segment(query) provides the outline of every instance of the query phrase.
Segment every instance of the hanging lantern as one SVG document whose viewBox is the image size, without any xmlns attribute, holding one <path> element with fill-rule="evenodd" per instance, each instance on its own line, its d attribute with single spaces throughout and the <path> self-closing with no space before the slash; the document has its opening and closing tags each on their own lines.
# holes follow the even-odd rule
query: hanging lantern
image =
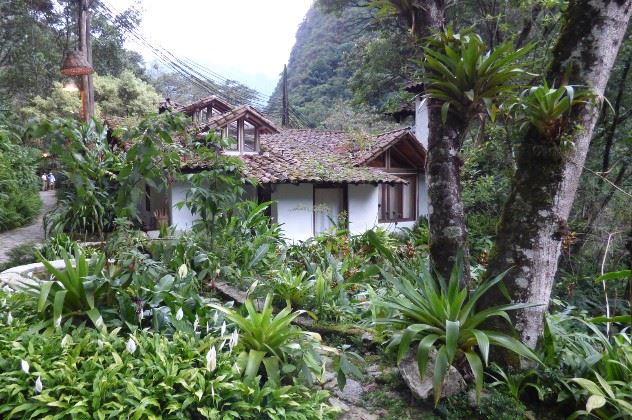
<svg viewBox="0 0 632 420">
<path fill-rule="evenodd" d="M 89 64 L 84 55 L 81 51 L 69 51 L 66 55 L 62 64 L 61 69 L 61 73 L 67 76 L 79 76 L 88 75 L 94 73 L 94 68 Z"/>
</svg>

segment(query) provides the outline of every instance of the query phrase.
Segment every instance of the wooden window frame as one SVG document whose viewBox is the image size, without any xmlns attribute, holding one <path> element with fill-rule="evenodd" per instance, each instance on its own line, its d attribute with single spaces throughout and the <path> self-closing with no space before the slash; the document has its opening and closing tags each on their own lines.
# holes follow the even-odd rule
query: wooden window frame
<svg viewBox="0 0 632 420">
<path fill-rule="evenodd" d="M 258 153 L 260 150 L 260 131 L 256 124 L 249 122 L 254 128 L 255 142 L 255 152 L 245 151 L 244 140 L 244 125 L 245 119 L 241 118 L 237 120 L 229 123 L 222 129 L 222 134 L 223 138 L 228 138 L 228 128 L 233 122 L 237 123 L 237 150 L 227 150 L 234 153 L 237 152 L 240 154 L 249 153 Z"/>
<path fill-rule="evenodd" d="M 405 173 L 393 173 L 403 179 L 409 179 L 409 185 L 412 185 L 411 191 L 412 217 L 405 218 L 403 217 L 389 217 L 387 216 L 393 212 L 390 209 L 390 195 L 392 191 L 391 185 L 387 184 L 381 184 L 380 189 L 380 193 L 378 207 L 378 223 L 393 223 L 415 221 L 417 218 L 417 174 L 412 172 Z M 402 209 L 404 206 L 402 190 L 398 190 L 396 200 L 398 200 Z M 382 206 L 386 206 L 385 214 L 387 215 L 386 219 L 382 218 Z"/>
</svg>

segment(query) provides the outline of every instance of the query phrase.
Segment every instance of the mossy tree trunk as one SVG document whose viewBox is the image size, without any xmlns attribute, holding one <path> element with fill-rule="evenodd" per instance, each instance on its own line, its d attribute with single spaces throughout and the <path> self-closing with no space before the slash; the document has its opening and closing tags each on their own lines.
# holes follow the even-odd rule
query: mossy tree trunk
<svg viewBox="0 0 632 420">
<path fill-rule="evenodd" d="M 543 316 L 548 307 L 558 263 L 561 240 L 567 232 L 567 221 L 599 113 L 599 105 L 594 102 L 575 106 L 571 115 L 561 122 L 563 126 L 559 135 L 542 134 L 534 129 L 528 130 L 520 141 L 517 169 L 512 182 L 512 189 L 500 220 L 496 243 L 489 262 L 488 273 L 490 277 L 512 268 L 504 282 L 514 302 L 540 303 L 542 305 L 514 313 L 515 327 L 526 344 L 534 348 L 543 331 Z M 632 0 L 570 0 L 558 41 L 553 51 L 553 60 L 545 77 L 550 85 L 568 84 L 589 87 L 598 99 L 602 97 L 630 17 Z M 486 297 L 484 305 L 492 305 L 506 301 L 498 289 Z M 574 146 L 570 151 L 563 151 L 560 146 L 561 138 L 573 140 Z"/>
<path fill-rule="evenodd" d="M 431 99 L 429 103 L 429 126 L 428 149 L 426 168 L 426 176 L 428 188 L 429 202 L 430 255 L 433 268 L 445 278 L 449 278 L 459 250 L 463 252 L 463 265 L 464 275 L 462 279 L 463 284 L 469 283 L 469 255 L 463 205 L 461 197 L 461 184 L 460 180 L 462 161 L 460 154 L 461 140 L 466 127 L 464 123 L 450 113 L 444 125 L 441 119 L 441 108 L 442 102 Z"/>
</svg>

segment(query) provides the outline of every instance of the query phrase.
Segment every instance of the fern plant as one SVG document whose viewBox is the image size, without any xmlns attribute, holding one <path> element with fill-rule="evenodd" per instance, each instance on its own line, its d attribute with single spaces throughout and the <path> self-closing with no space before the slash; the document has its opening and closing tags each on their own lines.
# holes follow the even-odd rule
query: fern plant
<svg viewBox="0 0 632 420">
<path fill-rule="evenodd" d="M 494 346 L 501 347 L 526 358 L 537 361 L 537 356 L 526 346 L 515 338 L 493 330 L 485 329 L 484 324 L 491 319 L 500 317 L 510 322 L 508 311 L 534 306 L 530 304 L 508 304 L 477 310 L 476 305 L 480 298 L 491 288 L 501 282 L 504 273 L 480 285 L 472 291 L 465 287 L 461 288 L 459 282 L 462 275 L 462 265 L 457 262 L 448 281 L 440 277 L 435 278 L 426 271 L 421 273 L 405 267 L 400 279 L 396 279 L 387 273 L 384 274 L 392 283 L 395 289 L 395 294 L 385 298 L 381 305 L 393 312 L 391 317 L 375 321 L 391 328 L 394 333 L 388 348 L 397 348 L 397 360 L 400 361 L 409 351 L 413 343 L 417 343 L 416 357 L 420 375 L 423 379 L 433 348 L 437 354 L 433 374 L 433 383 L 435 403 L 439 402 L 444 380 L 451 365 L 467 363 L 474 377 L 477 398 L 482 390 L 484 375 L 484 367 L 488 364 L 490 348 Z"/>
</svg>

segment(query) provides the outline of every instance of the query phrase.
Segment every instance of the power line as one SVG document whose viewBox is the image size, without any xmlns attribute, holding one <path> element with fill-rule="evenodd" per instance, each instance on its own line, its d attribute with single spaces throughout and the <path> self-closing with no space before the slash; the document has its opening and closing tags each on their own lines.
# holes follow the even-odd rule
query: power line
<svg viewBox="0 0 632 420">
<path fill-rule="evenodd" d="M 195 85 L 230 102 L 247 103 L 261 109 L 265 108 L 265 103 L 271 103 L 271 97 L 234 80 L 225 77 L 202 65 L 186 58 L 182 59 L 176 56 L 168 50 L 154 42 L 149 41 L 146 37 L 142 35 L 135 24 L 127 19 L 117 19 L 121 14 L 112 6 L 103 0 L 96 4 L 111 23 L 121 25 L 125 31 L 131 35 L 139 44 L 146 47 L 161 62 L 176 73 Z M 310 126 L 308 119 L 292 107 L 288 108 L 294 122 L 299 126 Z M 227 91 L 234 82 L 248 91 L 240 93 Z"/>
</svg>

